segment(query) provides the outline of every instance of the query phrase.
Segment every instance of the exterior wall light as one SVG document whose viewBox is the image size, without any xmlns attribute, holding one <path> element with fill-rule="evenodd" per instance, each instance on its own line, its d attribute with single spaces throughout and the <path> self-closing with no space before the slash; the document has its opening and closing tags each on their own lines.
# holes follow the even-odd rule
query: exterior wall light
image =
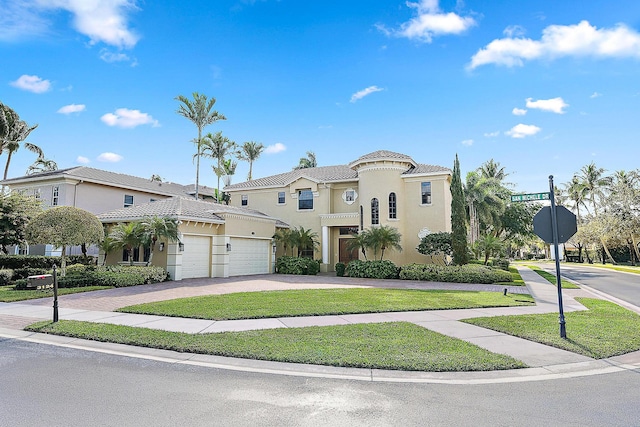
<svg viewBox="0 0 640 427">
<path fill-rule="evenodd" d="M 179 242 L 178 245 L 179 251 L 182 252 L 184 251 L 184 244 L 181 242 Z"/>
<path fill-rule="evenodd" d="M 226 245 L 226 251 L 229 252 L 231 251 L 231 245 L 232 244 L 228 243 Z"/>
<path fill-rule="evenodd" d="M 165 244 L 166 243 L 162 242 L 159 245 L 159 251 L 162 252 L 164 250 Z"/>
</svg>

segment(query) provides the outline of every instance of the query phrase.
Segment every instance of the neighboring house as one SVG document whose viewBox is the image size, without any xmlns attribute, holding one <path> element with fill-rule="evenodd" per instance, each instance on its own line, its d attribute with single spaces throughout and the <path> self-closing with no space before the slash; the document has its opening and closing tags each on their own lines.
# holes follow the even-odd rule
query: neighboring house
<svg viewBox="0 0 640 427">
<path fill-rule="evenodd" d="M 74 206 L 98 214 L 121 208 L 131 207 L 171 197 L 180 196 L 195 195 L 195 190 L 193 185 L 186 186 L 174 183 L 154 181 L 148 179 L 96 169 L 84 166 L 70 168 L 13 178 L 0 181 L 0 185 L 14 191 L 18 191 L 32 195 L 42 200 L 45 207 L 64 206 Z M 59 254 L 49 245 L 39 245 L 28 249 L 27 253 L 43 255 Z M 213 188 L 200 186 L 199 193 L 203 199 L 212 200 L 215 194 Z M 79 248 L 70 248 L 69 254 L 79 254 Z M 89 253 L 96 254 L 95 248 Z M 20 249 L 15 247 L 16 252 Z"/>
<path fill-rule="evenodd" d="M 231 194 L 231 206 L 255 208 L 294 227 L 301 226 L 316 232 L 320 238 L 320 247 L 315 259 L 321 258 L 323 271 L 332 271 L 336 262 L 347 262 L 362 255 L 357 251 L 347 251 L 347 243 L 353 232 L 382 225 L 396 227 L 402 235 L 403 252 L 385 251 L 385 259 L 389 259 L 400 265 L 425 261 L 425 257 L 417 252 L 416 248 L 424 235 L 432 232 L 451 231 L 451 200 L 450 185 L 452 172 L 448 168 L 417 163 L 408 155 L 382 150 L 362 156 L 348 165 L 329 166 L 301 169 L 228 186 L 224 190 Z M 373 253 L 368 252 L 368 258 L 372 259 Z"/>
<path fill-rule="evenodd" d="M 179 221 L 180 242 L 157 241 L 151 264 L 166 268 L 172 280 L 205 277 L 224 277 L 254 274 L 272 273 L 275 259 L 275 249 L 272 244 L 272 239 L 277 227 L 287 227 L 287 225 L 269 216 L 254 210 L 196 200 L 192 198 L 175 197 L 141 205 L 120 209 L 98 215 L 99 219 L 108 227 L 120 222 L 129 222 L 149 216 L 170 217 Z M 107 254 L 107 264 L 127 263 L 122 250 Z M 143 261 L 143 252 L 138 248 L 134 254 L 134 260 L 139 263 Z"/>
</svg>

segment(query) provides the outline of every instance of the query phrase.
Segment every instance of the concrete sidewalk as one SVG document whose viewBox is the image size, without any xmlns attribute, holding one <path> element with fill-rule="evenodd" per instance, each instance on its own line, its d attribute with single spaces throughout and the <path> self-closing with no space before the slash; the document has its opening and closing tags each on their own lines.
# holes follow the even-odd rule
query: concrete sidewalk
<svg viewBox="0 0 640 427">
<path fill-rule="evenodd" d="M 406 321 L 449 336 L 465 340 L 495 353 L 506 354 L 522 361 L 533 368 L 543 368 L 546 374 L 567 370 L 571 371 L 588 369 L 590 371 L 606 369 L 613 366 L 624 365 L 633 369 L 640 367 L 640 351 L 624 357 L 623 362 L 609 361 L 596 361 L 591 358 L 460 322 L 461 319 L 480 317 L 524 314 L 557 313 L 557 289 L 529 268 L 518 268 L 530 294 L 536 299 L 536 306 L 451 310 L 444 310 L 359 314 L 332 316 L 318 316 L 216 321 L 121 313 L 61 307 L 59 311 L 60 319 L 75 320 L 122 325 L 189 333 L 208 333 L 264 329 L 336 325 Z M 0 316 L 7 316 L 28 321 L 51 319 L 52 306 L 22 303 L 0 303 Z M 584 306 L 575 301 L 570 292 L 564 292 L 563 304 L 565 312 L 585 310 Z M 38 335 L 38 340 L 46 340 L 46 335 L 21 332 L 18 336 L 26 337 Z M 0 328 L 0 336 L 16 336 L 15 332 Z M 134 353 L 141 352 L 137 348 Z M 59 336 L 55 341 L 61 341 Z M 408 375 L 404 372 L 401 377 Z"/>
</svg>

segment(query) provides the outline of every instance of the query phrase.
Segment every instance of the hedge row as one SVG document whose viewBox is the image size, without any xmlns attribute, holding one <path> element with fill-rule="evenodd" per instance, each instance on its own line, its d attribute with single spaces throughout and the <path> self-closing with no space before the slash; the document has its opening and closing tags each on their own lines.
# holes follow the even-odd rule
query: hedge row
<svg viewBox="0 0 640 427">
<path fill-rule="evenodd" d="M 346 273 L 349 277 L 366 278 L 389 279 L 394 279 L 398 277 L 399 268 L 392 262 L 388 260 L 365 261 L 359 260 L 354 260 L 349 262 L 346 269 Z"/>
<path fill-rule="evenodd" d="M 55 263 L 60 268 L 61 259 L 59 256 L 9 255 L 2 255 L 0 258 L 0 269 L 11 269 L 15 270 L 27 268 L 40 269 L 51 269 Z M 66 256 L 67 264 L 74 264 L 95 265 L 96 259 L 91 256 L 85 257 L 81 255 Z"/>
<path fill-rule="evenodd" d="M 66 277 L 58 277 L 58 284 L 59 288 L 72 287 L 97 286 L 104 286 L 125 287 L 162 282 L 168 279 L 168 274 L 162 267 L 152 266 L 86 266 L 79 264 L 68 266 Z M 22 278 L 18 279 L 14 279 L 13 283 L 17 289 L 26 289 L 27 280 Z M 51 270 L 44 270 L 42 274 L 50 274 Z"/>
<path fill-rule="evenodd" d="M 316 275 L 320 270 L 320 262 L 309 258 L 285 256 L 280 256 L 276 262 L 276 272 L 282 274 L 305 275 Z"/>
<path fill-rule="evenodd" d="M 497 269 L 482 265 L 471 264 L 459 266 L 442 266 L 430 264 L 410 264 L 412 265 L 403 266 L 399 275 L 400 279 L 407 280 L 417 280 L 443 282 L 464 283 L 477 283 L 488 284 L 500 282 L 512 282 L 512 277 L 510 273 L 501 269 Z"/>
</svg>

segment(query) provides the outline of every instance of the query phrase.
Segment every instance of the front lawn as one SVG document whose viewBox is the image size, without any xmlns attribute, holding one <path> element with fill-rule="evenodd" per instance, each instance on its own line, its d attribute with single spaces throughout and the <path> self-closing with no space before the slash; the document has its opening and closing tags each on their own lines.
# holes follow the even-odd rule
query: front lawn
<svg viewBox="0 0 640 427">
<path fill-rule="evenodd" d="M 325 315 L 333 315 L 382 312 L 457 309 L 530 305 L 535 303 L 531 295 L 511 294 L 506 296 L 498 292 L 487 292 L 358 288 L 345 289 L 294 290 L 280 291 L 248 292 L 186 298 L 136 305 L 122 308 L 117 311 L 132 313 L 217 320 Z"/>
<path fill-rule="evenodd" d="M 0 286 L 0 302 L 14 302 L 33 299 L 53 297 L 53 289 L 41 290 L 14 290 L 12 286 Z M 85 286 L 87 287 L 65 288 L 58 288 L 58 295 L 64 295 L 82 292 L 86 292 L 114 288 L 110 286 Z"/>
<path fill-rule="evenodd" d="M 516 286 L 525 286 L 524 280 L 522 278 L 517 269 L 517 268 L 513 267 L 509 267 L 509 274 L 510 272 L 512 278 L 511 282 L 498 282 L 497 284 L 503 285 Z"/>
<path fill-rule="evenodd" d="M 590 310 L 565 313 L 567 340 L 560 338 L 559 331 L 558 314 L 554 313 L 530 315 L 519 315 L 468 319 L 462 321 L 501 332 L 599 359 L 629 353 L 640 349 L 640 315 L 607 301 L 587 298 L 575 298 Z"/>
<path fill-rule="evenodd" d="M 535 271 L 535 272 L 555 286 L 557 281 L 556 275 L 548 272 L 536 266 L 526 265 L 531 269 Z M 575 284 L 564 279 L 561 279 L 562 288 L 567 289 L 579 289 L 579 286 L 575 285 Z"/>
<path fill-rule="evenodd" d="M 95 340 L 194 353 L 285 362 L 349 367 L 417 371 L 479 371 L 522 368 L 527 366 L 521 362 L 506 355 L 495 354 L 467 342 L 445 336 L 410 323 L 400 322 L 264 330 L 210 334 L 189 334 L 123 326 L 73 321 L 61 321 L 56 323 L 40 322 L 27 328 L 31 331 Z"/>
</svg>

